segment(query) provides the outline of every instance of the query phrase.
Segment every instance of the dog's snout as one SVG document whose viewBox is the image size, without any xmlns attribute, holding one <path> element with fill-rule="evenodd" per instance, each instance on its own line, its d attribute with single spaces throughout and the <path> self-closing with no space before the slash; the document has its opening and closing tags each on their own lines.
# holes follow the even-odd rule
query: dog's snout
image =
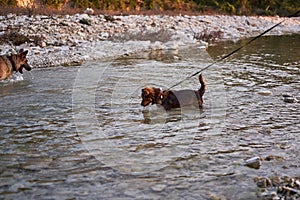
<svg viewBox="0 0 300 200">
<path fill-rule="evenodd" d="M 26 67 L 24 68 L 28 71 L 31 71 L 32 67 L 31 68 L 28 64 L 27 69 Z"/>
<path fill-rule="evenodd" d="M 145 106 L 149 105 L 150 102 L 146 101 L 143 100 L 141 103 L 141 105 L 145 107 Z"/>
<path fill-rule="evenodd" d="M 30 71 L 32 68 L 27 62 L 26 63 L 22 65 L 27 71 Z"/>
</svg>

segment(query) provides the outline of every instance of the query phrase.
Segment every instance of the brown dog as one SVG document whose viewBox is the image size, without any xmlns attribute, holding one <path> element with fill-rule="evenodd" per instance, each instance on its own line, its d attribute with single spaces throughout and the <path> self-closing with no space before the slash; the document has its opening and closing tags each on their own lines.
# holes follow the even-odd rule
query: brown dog
<svg viewBox="0 0 300 200">
<path fill-rule="evenodd" d="M 147 87 L 142 89 L 142 100 L 141 105 L 145 107 L 149 105 L 150 103 L 155 104 L 161 105 L 163 106 L 165 110 L 169 110 L 173 108 L 180 108 L 184 106 L 197 106 L 201 109 L 203 102 L 203 98 L 202 98 L 204 94 L 206 89 L 206 85 L 205 80 L 201 74 L 199 76 L 199 81 L 201 85 L 201 86 L 199 90 L 165 90 L 163 91 L 159 88 Z"/>
<path fill-rule="evenodd" d="M 9 79 L 12 75 L 14 71 L 17 72 L 23 73 L 23 69 L 25 68 L 28 72 L 29 70 L 30 72 L 31 68 L 27 62 L 27 60 L 26 56 L 28 52 L 27 49 L 25 52 L 22 48 L 17 54 L 5 55 L 0 56 L 0 80 L 2 80 Z"/>
</svg>

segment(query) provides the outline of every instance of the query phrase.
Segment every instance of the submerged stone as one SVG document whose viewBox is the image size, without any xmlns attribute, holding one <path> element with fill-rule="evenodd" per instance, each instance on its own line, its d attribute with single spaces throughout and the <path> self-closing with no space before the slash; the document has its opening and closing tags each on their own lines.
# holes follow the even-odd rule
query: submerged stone
<svg viewBox="0 0 300 200">
<path fill-rule="evenodd" d="M 257 156 L 258 157 L 254 157 L 246 160 L 245 162 L 245 166 L 249 167 L 250 168 L 259 169 L 261 165 L 261 159 L 262 161 L 261 157 Z"/>
</svg>

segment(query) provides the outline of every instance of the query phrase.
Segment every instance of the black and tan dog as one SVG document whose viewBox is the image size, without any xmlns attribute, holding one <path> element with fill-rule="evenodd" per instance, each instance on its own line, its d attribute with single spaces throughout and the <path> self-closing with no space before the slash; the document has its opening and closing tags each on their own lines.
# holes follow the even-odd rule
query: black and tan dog
<svg viewBox="0 0 300 200">
<path fill-rule="evenodd" d="M 165 110 L 169 110 L 173 108 L 180 108 L 186 106 L 196 106 L 200 108 L 202 107 L 203 101 L 203 96 L 205 92 L 206 88 L 206 84 L 205 80 L 201 74 L 200 73 L 199 80 L 201 87 L 197 90 L 166 90 L 162 91 L 160 88 L 148 87 L 142 89 L 142 100 L 141 105 L 145 107 L 149 105 L 150 104 L 157 104 L 163 106 Z"/>
<path fill-rule="evenodd" d="M 32 70 L 28 63 L 26 56 L 28 52 L 27 49 L 25 52 L 22 48 L 18 53 L 9 55 L 4 55 L 0 56 L 0 80 L 3 80 L 11 78 L 11 75 L 12 77 L 14 71 L 17 72 L 23 73 L 23 69 L 25 68 L 28 71 Z"/>
</svg>

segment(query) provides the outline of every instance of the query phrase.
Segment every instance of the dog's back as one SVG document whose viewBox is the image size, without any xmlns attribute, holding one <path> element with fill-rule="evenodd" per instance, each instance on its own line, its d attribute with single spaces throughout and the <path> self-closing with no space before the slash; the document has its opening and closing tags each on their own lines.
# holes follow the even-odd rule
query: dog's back
<svg viewBox="0 0 300 200">
<path fill-rule="evenodd" d="M 164 91 L 163 94 L 162 106 L 167 110 L 174 108 L 191 107 L 189 106 L 197 107 L 201 108 L 203 103 L 203 96 L 206 90 L 206 83 L 204 78 L 200 73 L 199 77 L 199 81 L 201 85 L 199 89 L 197 90 L 191 90 L 187 89 L 183 90 L 176 90 Z"/>
<path fill-rule="evenodd" d="M 11 77 L 13 73 L 13 69 L 12 64 L 9 59 L 6 55 L 2 55 L 1 57 L 0 55 L 0 80 L 4 80 Z"/>
<path fill-rule="evenodd" d="M 197 105 L 198 99 L 197 94 L 196 96 L 196 91 L 192 90 L 174 90 L 170 91 L 168 98 L 167 98 L 170 104 L 172 102 L 173 107 L 177 108 L 178 107 L 186 106 Z"/>
</svg>

